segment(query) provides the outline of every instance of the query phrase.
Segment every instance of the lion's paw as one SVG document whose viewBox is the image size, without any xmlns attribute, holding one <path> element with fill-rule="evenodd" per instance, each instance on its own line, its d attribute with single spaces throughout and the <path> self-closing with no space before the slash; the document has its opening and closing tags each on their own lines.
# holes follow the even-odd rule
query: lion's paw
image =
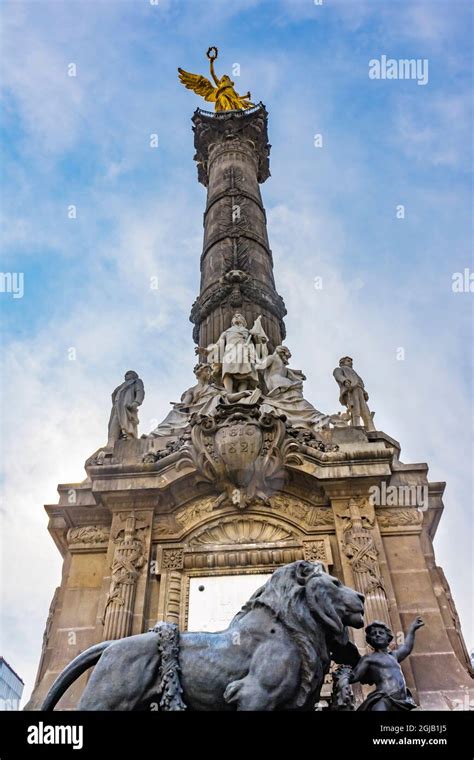
<svg viewBox="0 0 474 760">
<path fill-rule="evenodd" d="M 238 700 L 242 686 L 242 680 L 238 681 L 234 681 L 229 684 L 225 690 L 224 695 L 224 700 L 228 703 L 234 702 Z"/>
</svg>

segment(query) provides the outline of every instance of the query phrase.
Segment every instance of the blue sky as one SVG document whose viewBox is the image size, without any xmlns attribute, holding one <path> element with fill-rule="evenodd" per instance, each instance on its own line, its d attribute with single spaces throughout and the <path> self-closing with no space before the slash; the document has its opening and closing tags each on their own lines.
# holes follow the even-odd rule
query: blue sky
<svg viewBox="0 0 474 760">
<path fill-rule="evenodd" d="M 190 117 L 201 101 L 177 82 L 176 67 L 207 74 L 206 48 L 219 46 L 218 72 L 230 72 L 234 62 L 241 66 L 236 88 L 265 103 L 270 115 L 271 177 L 263 187 L 278 288 L 288 307 L 286 343 L 308 378 L 304 393 L 322 412 L 338 411 L 338 390 L 331 373 L 340 355 L 351 354 L 368 387 L 378 426 L 401 442 L 403 462 L 428 461 L 431 480 L 447 480 L 445 508 L 434 548 L 453 589 L 468 644 L 474 645 L 472 618 L 472 293 L 452 293 L 452 274 L 473 266 L 471 218 L 472 146 L 472 7 L 461 0 L 325 2 L 320 7 L 310 0 L 198 0 L 41 2 L 2 4 L 3 261 L 1 270 L 25 273 L 25 294 L 21 300 L 1 292 L 5 431 L 2 437 L 4 472 L 3 490 L 5 597 L 3 654 L 32 688 L 50 596 L 60 579 L 60 558 L 47 532 L 43 504 L 56 502 L 56 483 L 82 480 L 84 460 L 105 441 L 110 394 L 127 368 L 135 368 L 145 381 L 146 398 L 141 410 L 141 433 L 151 430 L 191 381 L 194 358 L 189 311 L 198 290 L 205 190 L 197 183 Z M 429 59 L 429 82 L 368 79 L 368 61 L 381 57 Z M 68 205 L 77 206 L 77 219 L 68 219 Z M 405 205 L 405 219 L 395 218 L 398 204 Z M 150 148 L 151 133 L 158 133 L 159 148 Z M 323 134 L 323 148 L 313 146 L 316 133 Z M 69 63 L 76 63 L 77 77 L 68 77 Z M 150 290 L 150 277 L 158 277 L 158 290 Z M 324 278 L 322 291 L 313 286 L 317 276 Z M 400 346 L 405 349 L 405 361 L 396 360 Z"/>
</svg>

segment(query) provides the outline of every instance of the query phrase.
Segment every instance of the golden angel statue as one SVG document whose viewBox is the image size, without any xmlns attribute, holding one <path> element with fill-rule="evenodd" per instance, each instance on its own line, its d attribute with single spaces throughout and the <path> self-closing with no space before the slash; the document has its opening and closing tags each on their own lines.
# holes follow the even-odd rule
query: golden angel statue
<svg viewBox="0 0 474 760">
<path fill-rule="evenodd" d="M 206 54 L 210 62 L 210 73 L 215 83 L 216 87 L 205 76 L 189 73 L 178 67 L 179 78 L 186 88 L 192 90 L 203 97 L 206 101 L 215 103 L 215 111 L 239 110 L 251 108 L 254 104 L 250 100 L 251 95 L 249 91 L 246 95 L 240 96 L 234 88 L 234 83 L 228 75 L 223 75 L 220 79 L 216 76 L 214 68 L 214 62 L 218 54 L 218 49 L 215 47 L 210 47 Z"/>
</svg>

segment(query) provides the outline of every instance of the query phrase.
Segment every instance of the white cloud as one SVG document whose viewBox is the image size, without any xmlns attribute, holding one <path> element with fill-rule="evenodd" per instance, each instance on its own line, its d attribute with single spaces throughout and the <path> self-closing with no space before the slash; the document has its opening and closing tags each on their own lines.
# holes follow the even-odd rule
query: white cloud
<svg viewBox="0 0 474 760">
<path fill-rule="evenodd" d="M 466 154 L 466 146 L 469 146 L 472 129 L 472 96 L 470 91 L 436 95 L 426 102 L 416 98 L 400 98 L 396 105 L 395 128 L 396 142 L 405 155 L 423 163 L 460 169 L 468 172 L 470 167 L 469 158 Z"/>
<path fill-rule="evenodd" d="M 65 149 L 73 143 L 76 137 L 76 130 L 84 102 L 84 88 L 88 78 L 86 72 L 80 72 L 81 76 L 69 77 L 67 67 L 70 62 L 58 45 L 53 46 L 28 23 L 29 6 L 25 4 L 8 4 L 3 15 L 3 41 L 2 68 L 4 92 L 14 95 L 19 114 L 28 132 L 35 137 L 33 143 L 23 145 L 34 153 L 40 144 L 42 152 L 57 152 Z M 9 101 L 6 97 L 7 113 Z M 21 50 L 21 61 L 19 56 Z"/>
</svg>

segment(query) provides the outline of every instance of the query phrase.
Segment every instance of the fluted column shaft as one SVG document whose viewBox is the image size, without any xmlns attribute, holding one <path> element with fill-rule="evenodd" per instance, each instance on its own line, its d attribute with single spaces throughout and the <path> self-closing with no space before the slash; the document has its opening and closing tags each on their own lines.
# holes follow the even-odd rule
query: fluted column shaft
<svg viewBox="0 0 474 760">
<path fill-rule="evenodd" d="M 207 201 L 204 216 L 204 236 L 201 263 L 200 295 L 193 306 L 191 318 L 195 325 L 194 338 L 202 347 L 214 342 L 229 325 L 234 312 L 241 311 L 249 325 L 261 314 L 263 326 L 273 347 L 281 343 L 284 337 L 283 317 L 286 313 L 283 301 L 276 291 L 273 273 L 273 262 L 267 234 L 266 217 L 259 186 L 269 175 L 269 148 L 267 130 L 267 114 L 263 105 L 249 111 L 208 114 L 198 109 L 193 117 L 199 181 L 207 187 Z"/>
</svg>

